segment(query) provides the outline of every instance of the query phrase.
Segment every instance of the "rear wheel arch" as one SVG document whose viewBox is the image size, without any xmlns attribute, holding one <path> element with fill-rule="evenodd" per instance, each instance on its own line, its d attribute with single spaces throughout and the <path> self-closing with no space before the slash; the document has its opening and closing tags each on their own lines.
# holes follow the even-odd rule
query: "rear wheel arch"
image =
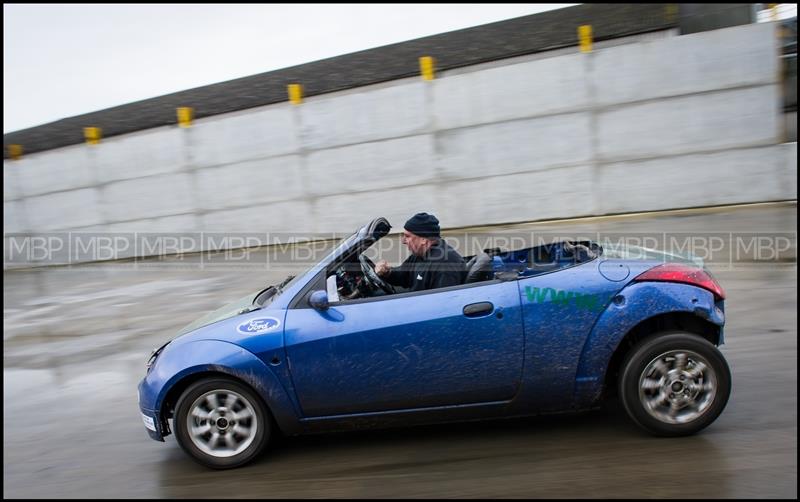
<svg viewBox="0 0 800 502">
<path fill-rule="evenodd" d="M 617 346 L 607 366 L 604 381 L 604 397 L 616 395 L 617 383 L 619 378 L 622 365 L 627 355 L 631 352 L 645 340 L 662 333 L 679 331 L 697 335 L 718 347 L 720 338 L 720 327 L 698 316 L 688 312 L 670 312 L 657 315 L 644 320 L 628 331 Z"/>
</svg>

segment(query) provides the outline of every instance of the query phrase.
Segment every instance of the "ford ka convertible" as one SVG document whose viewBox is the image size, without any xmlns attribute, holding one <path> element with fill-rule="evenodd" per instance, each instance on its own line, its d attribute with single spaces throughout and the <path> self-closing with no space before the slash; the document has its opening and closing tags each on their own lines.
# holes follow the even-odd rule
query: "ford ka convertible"
<svg viewBox="0 0 800 502">
<path fill-rule="evenodd" d="M 466 281 L 461 285 L 407 293 L 381 280 L 365 251 L 392 230 L 386 218 L 378 218 L 341 241 L 326 258 L 305 272 L 212 313 L 183 329 L 175 338 L 152 352 L 139 391 L 139 408 L 149 437 L 160 441 L 173 432 L 181 448 L 203 466 L 219 469 L 238 467 L 258 457 L 275 434 L 294 435 L 330 431 L 582 411 L 597 408 L 607 397 L 616 396 L 633 423 L 655 436 L 682 436 L 695 433 L 713 423 L 726 406 L 731 388 L 730 368 L 718 348 L 723 342 L 725 292 L 702 264 L 650 252 L 636 254 L 587 241 L 563 240 L 511 251 L 492 249 L 465 258 Z"/>
</svg>

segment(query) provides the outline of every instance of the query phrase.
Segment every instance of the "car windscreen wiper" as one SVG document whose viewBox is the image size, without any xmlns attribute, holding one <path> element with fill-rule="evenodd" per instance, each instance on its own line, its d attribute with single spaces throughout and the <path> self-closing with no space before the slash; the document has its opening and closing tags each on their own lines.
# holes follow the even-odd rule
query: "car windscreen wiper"
<svg viewBox="0 0 800 502">
<path fill-rule="evenodd" d="M 252 304 L 246 308 L 248 312 L 258 309 L 263 307 L 264 303 L 270 298 L 274 296 L 278 291 L 274 285 L 272 285 L 267 287 L 258 293 L 253 300 Z M 244 309 L 243 311 L 239 313 L 244 313 Z"/>
<path fill-rule="evenodd" d="M 278 287 L 279 291 L 281 289 L 293 279 L 295 278 L 295 275 L 288 275 L 286 279 L 279 284 Z"/>
<path fill-rule="evenodd" d="M 239 311 L 239 314 L 250 312 L 263 308 L 264 303 L 281 291 L 284 286 L 296 276 L 290 275 L 277 286 L 271 285 L 267 287 L 256 295 L 251 305 L 244 308 Z"/>
<path fill-rule="evenodd" d="M 262 307 L 261 305 L 257 305 L 255 303 L 251 305 L 243 308 L 237 312 L 237 315 L 239 315 L 261 309 Z"/>
</svg>

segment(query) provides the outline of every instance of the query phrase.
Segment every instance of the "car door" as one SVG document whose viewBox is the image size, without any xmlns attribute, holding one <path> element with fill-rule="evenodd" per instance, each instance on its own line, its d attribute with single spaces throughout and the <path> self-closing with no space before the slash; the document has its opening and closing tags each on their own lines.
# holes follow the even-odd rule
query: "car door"
<svg viewBox="0 0 800 502">
<path fill-rule="evenodd" d="M 585 342 L 596 320 L 619 289 L 625 284 L 621 281 L 628 275 L 608 278 L 598 273 L 598 260 L 517 281 L 522 304 L 524 329 L 526 333 L 525 384 L 523 401 L 540 410 L 559 410 L 569 406 L 574 394 L 576 383 L 576 371 Z"/>
<path fill-rule="evenodd" d="M 302 305 L 287 311 L 285 341 L 292 379 L 304 416 L 311 417 L 510 400 L 519 389 L 523 356 L 523 338 L 520 299 L 517 285 L 514 281 L 488 283 L 382 297 L 358 301 L 333 303 L 327 310 L 318 310 Z"/>
</svg>

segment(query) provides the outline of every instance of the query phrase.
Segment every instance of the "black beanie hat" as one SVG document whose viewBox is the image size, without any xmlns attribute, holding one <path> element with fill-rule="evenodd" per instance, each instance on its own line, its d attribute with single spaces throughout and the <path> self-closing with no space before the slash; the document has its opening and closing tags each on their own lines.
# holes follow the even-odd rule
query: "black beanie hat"
<svg viewBox="0 0 800 502">
<path fill-rule="evenodd" d="M 439 220 L 434 216 L 424 212 L 416 214 L 406 222 L 404 228 L 412 233 L 422 237 L 439 237 L 440 233 Z"/>
</svg>

